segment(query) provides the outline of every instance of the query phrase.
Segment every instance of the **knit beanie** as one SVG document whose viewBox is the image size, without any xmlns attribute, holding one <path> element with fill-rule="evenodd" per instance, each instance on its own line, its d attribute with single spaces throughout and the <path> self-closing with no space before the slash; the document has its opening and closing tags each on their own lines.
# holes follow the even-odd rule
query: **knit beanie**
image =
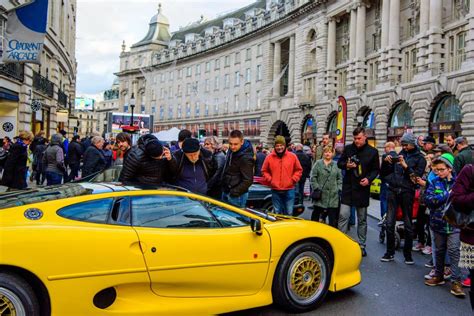
<svg viewBox="0 0 474 316">
<path fill-rule="evenodd" d="M 401 140 L 401 144 L 407 144 L 416 145 L 416 137 L 411 133 L 406 133 L 402 136 Z"/>
<path fill-rule="evenodd" d="M 280 135 L 278 136 L 276 136 L 275 141 L 275 145 L 280 144 L 286 146 L 286 142 L 284 137 Z"/>
<path fill-rule="evenodd" d="M 184 153 L 194 153 L 200 150 L 200 144 L 198 139 L 194 138 L 189 138 L 185 139 L 182 145 L 182 149 Z"/>
<path fill-rule="evenodd" d="M 147 155 L 153 158 L 156 158 L 161 156 L 163 152 L 163 147 L 161 143 L 156 139 L 152 139 L 148 141 L 147 141 L 145 145 L 145 151 Z"/>
<path fill-rule="evenodd" d="M 454 157 L 453 155 L 449 153 L 444 153 L 446 154 L 443 154 L 439 157 L 434 160 L 436 161 L 443 162 L 445 165 L 451 169 L 455 168 L 454 167 Z"/>
</svg>

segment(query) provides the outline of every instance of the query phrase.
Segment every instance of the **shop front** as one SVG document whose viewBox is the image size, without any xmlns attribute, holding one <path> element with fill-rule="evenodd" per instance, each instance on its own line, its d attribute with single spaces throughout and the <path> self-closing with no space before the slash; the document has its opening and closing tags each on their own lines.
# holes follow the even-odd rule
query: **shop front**
<svg viewBox="0 0 474 316">
<path fill-rule="evenodd" d="M 317 139 L 316 138 L 317 129 L 316 126 L 316 121 L 312 115 L 307 115 L 303 121 L 301 138 L 302 144 L 309 146 L 316 144 Z"/>
<path fill-rule="evenodd" d="M 375 130 L 375 115 L 373 111 L 369 108 L 367 107 L 362 107 L 359 111 L 356 117 L 358 125 L 364 128 L 367 136 L 367 141 L 371 146 L 376 147 Z"/>
<path fill-rule="evenodd" d="M 449 93 L 444 93 L 435 99 L 430 124 L 429 134 L 434 137 L 437 143 L 445 143 L 445 136 L 449 134 L 454 134 L 457 136 L 461 136 L 461 119 L 462 121 L 461 106 L 455 96 Z"/>
<path fill-rule="evenodd" d="M 387 140 L 395 143 L 398 148 L 400 145 L 400 140 L 404 133 L 413 131 L 413 119 L 411 110 L 408 103 L 406 101 L 400 100 L 395 103 L 392 111 L 390 116 L 390 120 L 388 126 L 387 136 Z"/>
<path fill-rule="evenodd" d="M 336 140 L 337 136 L 337 111 L 334 111 L 329 115 L 328 120 L 326 131 L 329 134 L 331 141 L 332 139 L 331 143 L 334 144 Z"/>
<path fill-rule="evenodd" d="M 19 99 L 18 94 L 12 91 L 0 87 L 0 138 L 7 136 L 13 139 L 13 137 L 17 135 L 18 131 L 18 113 Z"/>
</svg>

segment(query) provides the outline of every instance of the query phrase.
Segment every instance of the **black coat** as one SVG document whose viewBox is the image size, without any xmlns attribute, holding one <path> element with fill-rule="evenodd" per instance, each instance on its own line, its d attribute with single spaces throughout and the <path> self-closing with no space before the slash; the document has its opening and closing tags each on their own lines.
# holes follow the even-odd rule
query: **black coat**
<svg viewBox="0 0 474 316">
<path fill-rule="evenodd" d="M 165 182 L 171 183 L 177 171 L 177 163 L 174 157 L 169 161 L 166 159 L 154 159 L 145 153 L 145 140 L 151 137 L 157 138 L 151 135 L 145 135 L 140 138 L 136 146 L 129 150 L 126 159 L 124 159 L 123 167 L 119 177 L 119 181 L 125 184 L 137 184 L 137 183 L 149 185 L 158 185 Z"/>
<path fill-rule="evenodd" d="M 68 150 L 68 163 L 71 164 L 79 164 L 81 160 L 83 152 L 83 148 L 81 144 L 76 141 L 72 141 L 69 145 Z"/>
<path fill-rule="evenodd" d="M 217 199 L 221 199 L 222 192 L 221 183 L 222 174 L 226 158 L 223 152 L 222 151 L 218 151 L 213 154 L 213 158 L 216 169 L 214 175 L 209 179 L 208 184 L 208 194 L 209 196 Z"/>
<path fill-rule="evenodd" d="M 264 162 L 267 155 L 261 151 L 260 151 L 256 153 L 255 170 L 255 176 L 259 176 L 260 177 L 262 176 L 262 172 L 261 170 Z"/>
<path fill-rule="evenodd" d="M 84 161 L 82 169 L 82 177 L 86 177 L 90 175 L 101 171 L 105 168 L 106 164 L 105 158 L 101 150 L 97 149 L 97 146 L 92 145 L 87 148 L 84 154 L 83 161 Z"/>
<path fill-rule="evenodd" d="M 297 151 L 295 153 L 303 169 L 303 171 L 302 176 L 300 181 L 306 181 L 310 174 L 312 166 L 312 163 L 310 157 L 305 153 L 301 150 Z"/>
<path fill-rule="evenodd" d="M 10 188 L 17 189 L 23 189 L 27 188 L 26 178 L 27 170 L 27 147 L 22 144 L 18 143 L 14 143 L 10 148 L 8 157 L 6 159 L 4 167 L 4 171 L 2 179 L 1 184 Z"/>
<path fill-rule="evenodd" d="M 343 170 L 345 170 L 345 174 L 343 180 L 341 203 L 346 205 L 358 207 L 368 207 L 370 199 L 370 184 L 377 176 L 379 172 L 379 158 L 378 151 L 374 148 L 367 144 L 363 145 L 361 148 L 357 148 L 354 144 L 352 144 L 345 146 L 344 151 L 338 161 L 338 167 Z M 360 161 L 360 168 L 346 170 L 347 159 L 355 155 Z M 360 181 L 366 177 L 369 181 L 369 185 L 364 187 L 360 185 Z"/>
<path fill-rule="evenodd" d="M 226 159 L 223 172 L 222 181 L 222 186 L 223 192 L 228 193 L 233 197 L 238 197 L 246 193 L 253 182 L 254 168 L 254 164 L 255 164 L 253 148 L 249 141 L 246 140 L 240 150 L 234 153 L 229 149 Z"/>
<path fill-rule="evenodd" d="M 411 180 L 410 175 L 414 174 L 418 177 L 422 177 L 424 173 L 427 163 L 425 158 L 417 147 L 413 151 L 409 152 L 405 150 L 400 151 L 399 155 L 403 155 L 404 159 L 408 166 L 405 170 L 400 164 L 396 163 L 390 164 L 383 159 L 381 169 L 380 176 L 388 185 L 392 189 L 397 189 L 401 191 L 414 193 L 417 186 Z"/>
</svg>

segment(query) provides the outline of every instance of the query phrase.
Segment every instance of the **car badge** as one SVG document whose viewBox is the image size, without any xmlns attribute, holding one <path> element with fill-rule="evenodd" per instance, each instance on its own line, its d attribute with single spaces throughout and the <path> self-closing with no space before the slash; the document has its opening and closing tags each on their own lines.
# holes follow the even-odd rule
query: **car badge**
<svg viewBox="0 0 474 316">
<path fill-rule="evenodd" d="M 27 219 L 34 220 L 38 220 L 42 218 L 43 214 L 44 213 L 40 210 L 36 208 L 29 208 L 31 209 L 27 209 L 24 213 L 24 215 Z"/>
</svg>

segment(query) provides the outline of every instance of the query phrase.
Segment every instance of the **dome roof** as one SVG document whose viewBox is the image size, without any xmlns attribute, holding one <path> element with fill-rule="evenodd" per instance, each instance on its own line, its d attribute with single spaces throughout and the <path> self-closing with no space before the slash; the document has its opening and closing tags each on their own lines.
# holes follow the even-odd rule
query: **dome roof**
<svg viewBox="0 0 474 316">
<path fill-rule="evenodd" d="M 169 21 L 167 17 L 162 14 L 161 3 L 159 3 L 158 8 L 157 14 L 152 17 L 150 21 L 150 24 L 158 23 L 163 24 L 169 25 Z"/>
<path fill-rule="evenodd" d="M 140 41 L 131 46 L 132 48 L 145 45 L 152 44 L 156 44 L 167 45 L 171 37 L 169 30 L 169 23 L 168 19 L 161 13 L 162 11 L 161 4 L 159 4 L 157 14 L 152 17 L 149 24 L 149 28 L 147 33 L 145 37 Z"/>
</svg>

